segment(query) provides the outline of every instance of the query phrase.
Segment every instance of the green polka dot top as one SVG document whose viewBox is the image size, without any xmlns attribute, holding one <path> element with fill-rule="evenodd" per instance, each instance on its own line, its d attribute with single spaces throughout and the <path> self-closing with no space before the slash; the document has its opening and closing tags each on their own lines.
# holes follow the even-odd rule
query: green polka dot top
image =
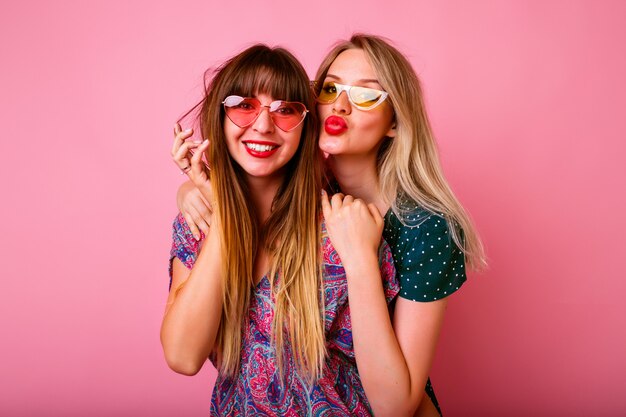
<svg viewBox="0 0 626 417">
<path fill-rule="evenodd" d="M 416 206 L 402 214 L 403 223 L 390 208 L 386 215 L 383 236 L 390 246 L 394 261 L 400 286 L 399 296 L 413 301 L 430 302 L 446 297 L 458 290 L 466 279 L 464 254 L 454 242 L 448 229 L 447 221 L 441 216 Z"/>
</svg>

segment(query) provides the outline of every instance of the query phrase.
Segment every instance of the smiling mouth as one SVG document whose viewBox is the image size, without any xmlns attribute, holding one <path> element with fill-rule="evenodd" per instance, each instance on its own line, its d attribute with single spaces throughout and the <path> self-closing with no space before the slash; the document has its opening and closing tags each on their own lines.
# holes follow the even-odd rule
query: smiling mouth
<svg viewBox="0 0 626 417">
<path fill-rule="evenodd" d="M 257 152 L 267 152 L 275 149 L 278 148 L 278 145 L 258 144 L 259 143 L 244 142 L 244 144 L 247 148 Z"/>
<path fill-rule="evenodd" d="M 247 153 L 253 157 L 258 158 L 268 158 L 277 152 L 280 145 L 275 144 L 270 142 L 247 142 L 246 140 L 243 144 Z"/>
</svg>

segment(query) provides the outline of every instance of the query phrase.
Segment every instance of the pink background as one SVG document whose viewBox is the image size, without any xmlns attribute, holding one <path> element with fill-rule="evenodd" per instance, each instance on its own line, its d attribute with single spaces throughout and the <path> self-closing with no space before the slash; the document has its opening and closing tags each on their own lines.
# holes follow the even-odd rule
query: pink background
<svg viewBox="0 0 626 417">
<path fill-rule="evenodd" d="M 424 82 L 428 104 L 449 181 L 475 219 L 486 244 L 491 266 L 488 272 L 473 276 L 451 302 L 431 377 L 446 416 L 610 416 L 626 414 L 626 359 L 624 246 L 626 93 L 626 2 L 591 1 L 367 1 L 302 3 L 294 1 L 227 2 L 70 1 L 4 2 L 0 18 L 2 152 L 0 164 L 3 202 L 0 373 L 0 416 L 207 415 L 214 373 L 209 364 L 193 379 L 168 370 L 159 344 L 159 327 L 167 292 L 167 262 L 176 188 L 182 179 L 169 157 L 173 121 L 198 97 L 202 72 L 257 40 L 292 48 L 312 75 L 331 43 L 360 29 L 389 37 L 407 54 Z"/>
</svg>

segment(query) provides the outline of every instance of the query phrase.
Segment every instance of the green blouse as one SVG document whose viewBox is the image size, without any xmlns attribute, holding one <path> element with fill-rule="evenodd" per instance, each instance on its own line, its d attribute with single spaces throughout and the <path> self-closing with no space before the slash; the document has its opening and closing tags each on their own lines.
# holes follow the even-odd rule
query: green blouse
<svg viewBox="0 0 626 417">
<path fill-rule="evenodd" d="M 409 300 L 425 302 L 433 301 L 446 297 L 458 290 L 466 279 L 464 254 L 455 243 L 451 237 L 446 219 L 442 216 L 430 212 L 416 206 L 402 214 L 403 223 L 390 208 L 386 215 L 383 236 L 390 246 L 400 285 L 399 296 Z"/>
</svg>

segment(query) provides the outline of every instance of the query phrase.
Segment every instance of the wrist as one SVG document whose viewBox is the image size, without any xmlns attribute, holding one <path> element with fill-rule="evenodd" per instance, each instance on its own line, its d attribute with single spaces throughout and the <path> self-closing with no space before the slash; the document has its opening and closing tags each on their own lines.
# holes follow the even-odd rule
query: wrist
<svg viewBox="0 0 626 417">
<path fill-rule="evenodd" d="M 365 274 L 373 270 L 377 271 L 379 270 L 378 257 L 376 252 L 353 250 L 355 251 L 350 251 L 355 255 L 350 256 L 345 259 L 340 256 L 342 263 L 347 275 L 355 275 L 357 276 Z"/>
</svg>

